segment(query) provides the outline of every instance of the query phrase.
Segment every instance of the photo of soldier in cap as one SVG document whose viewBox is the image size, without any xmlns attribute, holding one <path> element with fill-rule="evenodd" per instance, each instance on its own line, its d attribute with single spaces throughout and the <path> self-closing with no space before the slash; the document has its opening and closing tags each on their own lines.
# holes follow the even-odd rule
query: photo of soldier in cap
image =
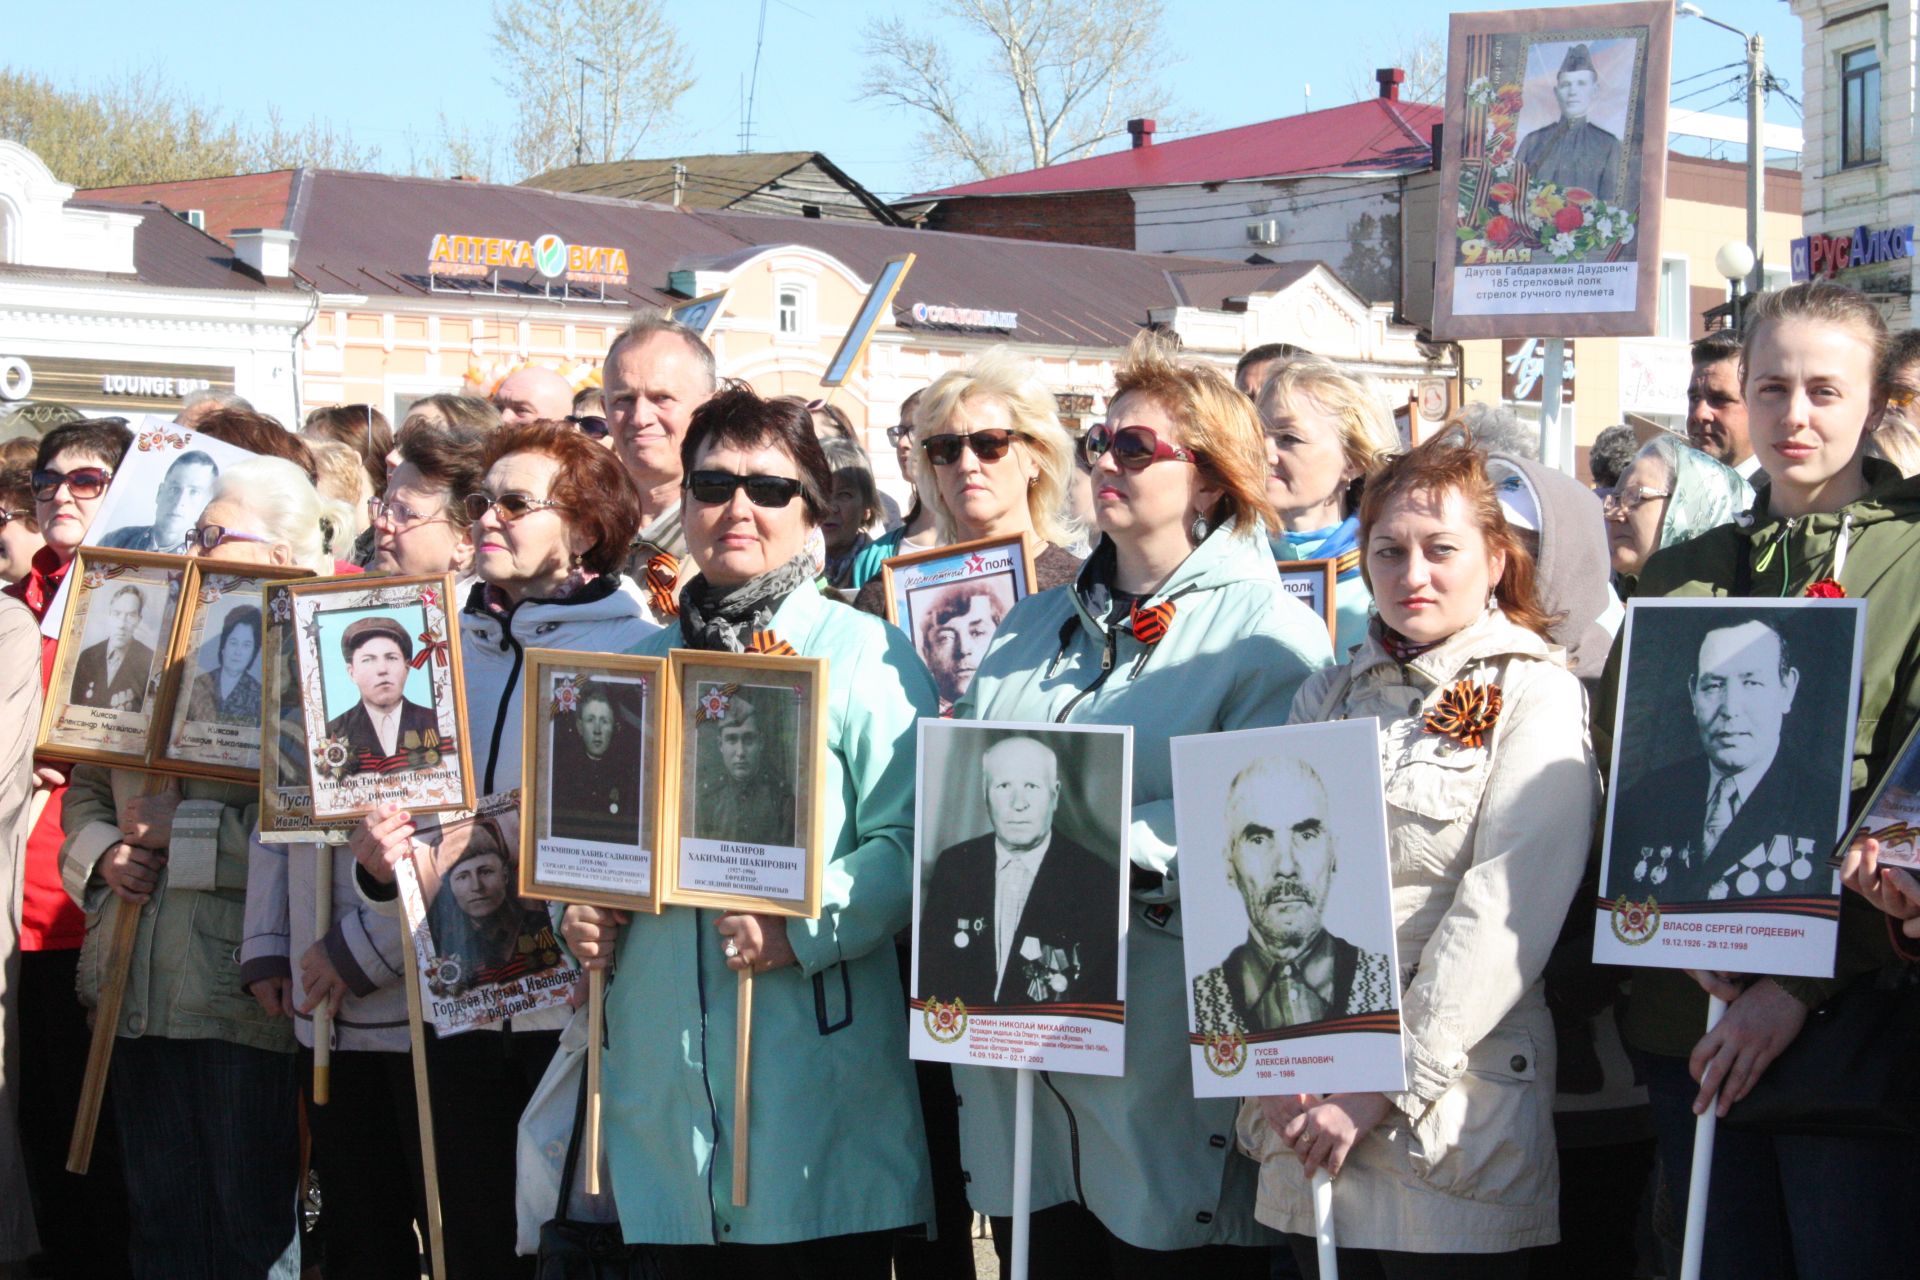
<svg viewBox="0 0 1920 1280">
<path fill-rule="evenodd" d="M 796 844 L 797 814 L 791 759 L 783 746 L 795 699 L 792 690 L 753 685 L 727 686 L 702 681 L 697 692 L 705 707 L 696 724 L 693 822 L 689 834 L 696 838 L 789 847 Z"/>
<path fill-rule="evenodd" d="M 452 751 L 451 743 L 442 743 L 434 710 L 403 696 L 414 654 L 414 641 L 407 628 L 390 616 L 378 615 L 358 618 L 341 631 L 340 648 L 348 678 L 358 692 L 351 707 L 329 718 L 327 736 L 346 740 L 350 755 L 341 775 L 369 772 L 390 773 L 430 767 Z M 344 700 L 344 691 L 327 688 L 328 710 Z"/>
<path fill-rule="evenodd" d="M 1553 114 L 1553 121 L 1525 132 L 1518 143 L 1517 161 L 1526 172 L 1529 188 L 1549 183 L 1563 190 L 1582 189 L 1610 204 L 1633 205 L 1632 193 L 1626 191 L 1620 130 L 1625 126 L 1624 99 L 1603 84 L 1594 60 L 1601 49 L 1623 44 L 1631 66 L 1632 40 L 1537 44 L 1528 51 L 1527 116 Z M 1553 107 L 1542 110 L 1541 90 L 1548 87 L 1546 73 L 1556 52 L 1560 55 L 1550 81 Z M 1595 114 L 1613 129 L 1595 122 Z"/>
</svg>

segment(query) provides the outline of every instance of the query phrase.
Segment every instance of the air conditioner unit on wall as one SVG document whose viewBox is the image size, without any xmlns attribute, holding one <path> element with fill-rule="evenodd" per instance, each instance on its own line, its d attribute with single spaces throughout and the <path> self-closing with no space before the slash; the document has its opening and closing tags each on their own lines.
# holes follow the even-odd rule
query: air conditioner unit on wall
<svg viewBox="0 0 1920 1280">
<path fill-rule="evenodd" d="M 1246 232 L 1248 241 L 1255 244 L 1274 245 L 1279 242 L 1280 226 L 1278 219 L 1266 219 L 1246 224 Z"/>
</svg>

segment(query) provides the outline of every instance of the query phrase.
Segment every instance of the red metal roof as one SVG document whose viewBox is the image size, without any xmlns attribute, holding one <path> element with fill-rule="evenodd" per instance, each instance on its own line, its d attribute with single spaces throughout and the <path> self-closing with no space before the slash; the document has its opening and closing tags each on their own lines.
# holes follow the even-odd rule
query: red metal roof
<svg viewBox="0 0 1920 1280">
<path fill-rule="evenodd" d="M 177 212 L 200 208 L 205 214 L 205 232 L 226 242 L 235 228 L 286 228 L 294 169 L 253 174 L 92 189 L 78 193 L 80 199 L 128 204 L 157 203 Z"/>
<path fill-rule="evenodd" d="M 1105 154 L 943 189 L 921 197 L 993 196 L 1169 186 L 1285 176 L 1404 171 L 1425 168 L 1430 162 L 1430 130 L 1445 117 L 1441 106 L 1374 98 L 1342 106 Z"/>
</svg>

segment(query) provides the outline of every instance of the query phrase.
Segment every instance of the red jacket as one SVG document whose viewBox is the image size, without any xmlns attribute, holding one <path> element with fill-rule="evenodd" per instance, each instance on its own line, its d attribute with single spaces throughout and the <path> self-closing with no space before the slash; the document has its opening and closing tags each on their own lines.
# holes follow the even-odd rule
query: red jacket
<svg viewBox="0 0 1920 1280">
<path fill-rule="evenodd" d="M 24 872 L 21 942 L 24 951 L 78 949 L 85 938 L 85 918 L 63 888 L 58 861 L 64 838 L 61 817 L 65 784 L 54 789 L 28 839 Z M 52 548 L 44 548 L 33 557 L 28 574 L 3 590 L 26 604 L 37 619 L 43 619 L 71 562 L 62 564 Z M 43 692 L 53 672 L 57 641 L 42 636 Z"/>
</svg>

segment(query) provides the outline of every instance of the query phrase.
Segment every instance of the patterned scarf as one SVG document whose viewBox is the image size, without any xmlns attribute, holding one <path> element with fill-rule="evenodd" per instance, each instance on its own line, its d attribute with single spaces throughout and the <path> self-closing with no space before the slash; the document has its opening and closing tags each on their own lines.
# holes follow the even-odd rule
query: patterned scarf
<svg viewBox="0 0 1920 1280">
<path fill-rule="evenodd" d="M 785 564 L 725 591 L 714 589 L 704 575 L 696 576 L 682 590 L 680 598 L 680 625 L 690 647 L 701 650 L 740 653 L 748 652 L 755 633 L 770 630 L 774 613 L 792 591 L 812 588 L 816 570 L 811 554 L 804 551 Z"/>
</svg>

